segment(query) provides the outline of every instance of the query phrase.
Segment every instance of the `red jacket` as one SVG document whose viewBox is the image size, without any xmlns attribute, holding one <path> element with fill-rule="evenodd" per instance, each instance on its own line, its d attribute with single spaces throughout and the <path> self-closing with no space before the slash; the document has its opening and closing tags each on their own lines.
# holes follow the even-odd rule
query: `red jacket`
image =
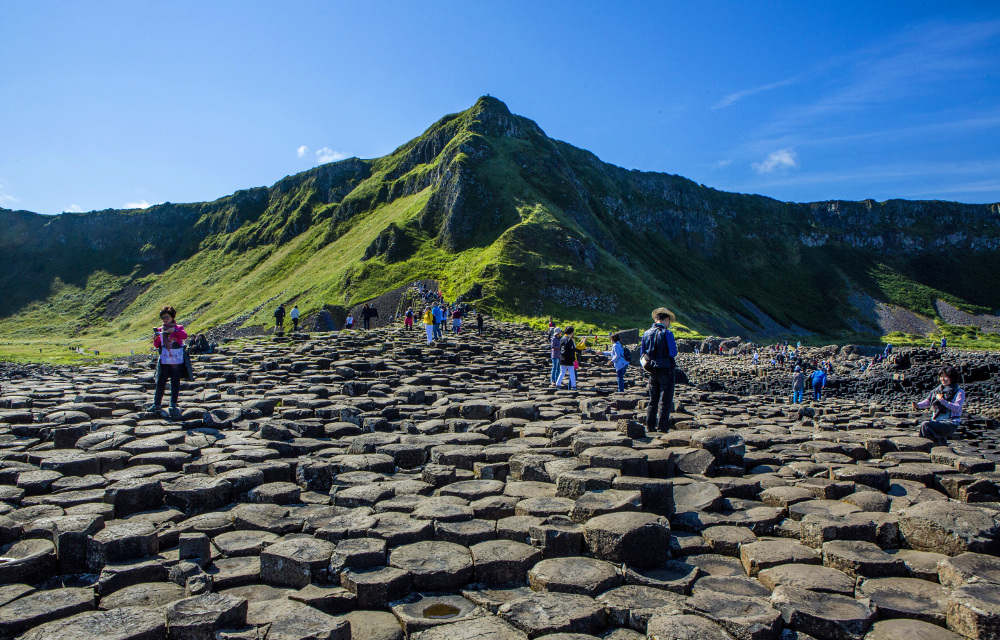
<svg viewBox="0 0 1000 640">
<path fill-rule="evenodd" d="M 183 346 L 183 342 L 188 336 L 182 325 L 176 323 L 175 329 L 170 338 L 171 343 L 176 343 Z M 153 341 L 154 348 L 159 348 L 162 346 L 161 339 L 161 334 L 157 333 Z M 161 325 L 160 329 L 161 333 L 163 329 Z M 169 344 L 168 347 L 173 348 Z"/>
</svg>

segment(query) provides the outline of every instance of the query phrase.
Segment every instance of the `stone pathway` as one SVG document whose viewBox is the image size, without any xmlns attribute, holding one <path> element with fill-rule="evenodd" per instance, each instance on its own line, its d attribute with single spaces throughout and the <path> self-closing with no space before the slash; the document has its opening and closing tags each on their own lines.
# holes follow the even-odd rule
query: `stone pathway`
<svg viewBox="0 0 1000 640">
<path fill-rule="evenodd" d="M 707 386 L 713 359 L 681 356 L 693 384 L 679 385 L 671 432 L 649 437 L 642 426 L 646 399 L 634 367 L 625 393 L 617 393 L 611 365 L 596 356 L 583 357 L 578 392 L 551 388 L 546 336 L 519 326 L 488 322 L 489 337 L 453 336 L 427 347 L 423 331 L 394 329 L 249 339 L 196 359 L 197 379 L 182 386 L 180 416 L 173 421 L 143 412 L 153 389 L 153 371 L 133 363 L 53 372 L 5 382 L 0 412 L 0 637 L 96 639 L 491 639 L 684 638 L 710 639 L 997 638 L 1000 627 L 1000 498 L 992 439 L 982 437 L 939 448 L 914 435 L 918 417 L 879 402 L 833 397 L 802 411 L 782 393 L 740 395 Z"/>
</svg>

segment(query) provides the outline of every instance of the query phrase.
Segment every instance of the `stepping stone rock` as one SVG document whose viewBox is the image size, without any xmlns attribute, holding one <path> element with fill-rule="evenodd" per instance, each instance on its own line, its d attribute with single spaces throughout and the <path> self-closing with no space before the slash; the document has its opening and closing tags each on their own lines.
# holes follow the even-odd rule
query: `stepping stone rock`
<svg viewBox="0 0 1000 640">
<path fill-rule="evenodd" d="M 469 547 L 474 565 L 474 574 L 476 582 L 487 584 L 523 584 L 529 569 L 541 560 L 541 552 L 527 544 L 506 540 L 485 541 Z"/>
<path fill-rule="evenodd" d="M 918 620 L 897 619 L 879 621 L 874 624 L 871 631 L 865 636 L 863 640 L 963 640 L 962 636 L 936 625 Z"/>
<path fill-rule="evenodd" d="M 918 619 L 941 626 L 945 625 L 946 621 L 948 601 L 951 590 L 938 584 L 914 578 L 878 578 L 865 581 L 857 590 L 857 597 L 870 599 L 877 607 L 880 617 L 885 618 L 893 617 Z"/>
<path fill-rule="evenodd" d="M 401 598 L 411 591 L 412 577 L 408 572 L 392 567 L 385 566 L 362 569 L 352 569 L 341 572 L 341 585 L 357 597 L 357 604 L 360 609 L 380 609 L 387 608 L 389 603 Z"/>
<path fill-rule="evenodd" d="M 717 593 L 744 598 L 768 598 L 771 594 L 771 590 L 755 579 L 739 576 L 703 576 L 694 584 L 693 593 L 697 593 L 705 590 Z"/>
<path fill-rule="evenodd" d="M 612 564 L 591 558 L 577 557 L 573 558 L 557 558 L 544 560 L 536 564 L 528 573 L 528 581 L 532 590 L 595 596 L 622 583 L 622 577 Z"/>
<path fill-rule="evenodd" d="M 178 509 L 189 515 L 200 513 L 217 509 L 229 503 L 232 490 L 232 485 L 224 479 L 197 475 L 183 477 L 163 485 L 164 493 L 164 501 L 167 505 Z"/>
<path fill-rule="evenodd" d="M 351 640 L 352 636 L 350 622 L 333 617 L 310 607 L 304 607 L 276 618 L 271 624 L 267 632 L 267 637 L 271 640 Z"/>
<path fill-rule="evenodd" d="M 646 513 L 611 513 L 590 518 L 584 526 L 584 537 L 588 548 L 596 558 L 619 564 L 641 567 L 656 567 L 670 558 L 670 531 L 669 522 L 661 517 Z"/>
<path fill-rule="evenodd" d="M 27 539 L 7 545 L 1 549 L 4 560 L 0 562 L 0 584 L 27 583 L 37 583 L 51 578 L 57 572 L 57 557 L 55 545 L 48 540 L 38 539 Z"/>
<path fill-rule="evenodd" d="M 264 548 L 281 540 L 279 535 L 266 531 L 232 531 L 217 535 L 211 541 L 225 557 L 258 556 Z"/>
<path fill-rule="evenodd" d="M 570 514 L 570 519 L 579 524 L 584 523 L 595 516 L 624 511 L 642 511 L 641 495 L 640 491 L 625 491 L 610 489 L 599 492 L 588 492 L 576 500 Z"/>
<path fill-rule="evenodd" d="M 392 610 L 407 636 L 437 626 L 465 621 L 485 616 L 484 611 L 468 600 L 460 596 L 427 596 L 415 594 L 392 606 Z"/>
<path fill-rule="evenodd" d="M 883 578 L 907 575 L 907 570 L 902 561 L 888 554 L 876 545 L 868 542 L 858 541 L 834 541 L 823 543 L 823 565 L 839 570 L 850 576 L 862 576 L 872 578 Z"/>
<path fill-rule="evenodd" d="M 260 555 L 260 565 L 261 579 L 268 584 L 296 588 L 301 588 L 311 583 L 326 583 L 329 576 L 330 560 L 336 546 L 327 541 L 314 538 L 296 537 L 278 542 L 267 547 Z"/>
<path fill-rule="evenodd" d="M 609 624 L 621 627 L 627 627 L 645 634 L 649 619 L 654 615 L 670 613 L 682 613 L 685 600 L 683 596 L 672 592 L 645 586 L 633 585 L 626 585 L 609 590 L 597 597 L 597 601 L 602 604 L 607 612 Z"/>
<path fill-rule="evenodd" d="M 484 616 L 453 623 L 436 626 L 428 630 L 414 634 L 411 640 L 526 640 L 529 636 L 505 621 L 495 616 Z M 366 636 L 357 636 L 361 638 Z"/>
<path fill-rule="evenodd" d="M 655 615 L 649 620 L 646 633 L 651 640 L 734 640 L 733 636 L 717 624 L 706 618 L 698 615 L 672 615 Z"/>
<path fill-rule="evenodd" d="M 773 608 L 766 599 L 733 596 L 708 590 L 699 590 L 686 601 L 686 612 L 702 615 L 716 623 L 738 639 L 757 640 L 776 637 L 781 630 L 781 614 Z"/>
<path fill-rule="evenodd" d="M 627 584 L 645 586 L 661 589 L 683 595 L 691 594 L 692 585 L 701 573 L 700 569 L 693 565 L 673 560 L 651 569 L 634 569 L 629 567 L 625 567 L 625 580 Z"/>
<path fill-rule="evenodd" d="M 780 565 L 796 563 L 811 564 L 821 564 L 821 558 L 819 553 L 794 541 L 778 540 L 769 540 L 756 542 L 740 547 L 740 561 L 746 574 L 751 577 L 755 577 L 760 570 Z"/>
<path fill-rule="evenodd" d="M 592 598 L 582 595 L 566 593 L 539 592 L 523 598 L 516 599 L 501 606 L 498 611 L 498 616 L 532 638 L 546 634 L 563 632 L 593 634 L 605 626 L 606 610 Z"/>
<path fill-rule="evenodd" d="M 984 582 L 973 584 L 966 584 L 953 591 L 948 602 L 947 617 L 947 627 L 960 635 L 977 640 L 992 640 L 1000 637 L 1000 590 L 995 583 Z"/>
<path fill-rule="evenodd" d="M 12 601 L 0 608 L 0 637 L 12 639 L 41 624 L 95 609 L 94 591 L 89 588 L 64 588 L 37 592 Z"/>
<path fill-rule="evenodd" d="M 947 557 L 939 564 L 937 573 L 940 583 L 945 586 L 954 589 L 959 587 L 963 584 L 974 581 L 981 581 L 994 582 L 1000 589 L 1000 558 L 982 554 L 967 552 L 954 557 Z"/>
<path fill-rule="evenodd" d="M 772 591 L 781 585 L 821 592 L 838 594 L 853 597 L 855 590 L 856 580 L 835 569 L 804 564 L 784 564 L 760 571 L 757 577 L 761 584 Z"/>
<path fill-rule="evenodd" d="M 110 611 L 99 611 L 82 613 L 38 626 L 21 636 L 21 640 L 51 640 L 55 638 L 62 640 L 161 640 L 165 634 L 165 620 L 161 611 L 132 607 Z"/>
<path fill-rule="evenodd" d="M 993 555 L 1000 554 L 998 539 L 1000 528 L 995 518 L 979 508 L 969 505 L 947 501 L 927 501 L 907 507 L 901 515 L 899 523 L 901 536 L 912 549 L 942 553 L 952 557 L 968 551 Z"/>
<path fill-rule="evenodd" d="M 150 523 L 136 520 L 110 522 L 106 527 L 90 537 L 88 544 L 87 559 L 92 570 L 99 571 L 106 564 L 139 559 L 159 553 L 157 529 Z"/>
<path fill-rule="evenodd" d="M 244 598 L 224 594 L 210 593 L 176 601 L 166 607 L 166 619 L 169 637 L 173 640 L 214 640 L 216 631 L 241 628 L 247 624 L 248 600 Z"/>
<path fill-rule="evenodd" d="M 103 610 L 110 610 L 125 607 L 140 607 L 152 609 L 160 609 L 169 603 L 185 598 L 184 587 L 168 582 L 153 582 L 151 583 L 141 583 L 124 588 L 101 598 L 99 608 Z"/>
<path fill-rule="evenodd" d="M 741 545 L 751 544 L 757 541 L 757 536 L 747 528 L 730 526 L 716 526 L 707 528 L 700 533 L 712 552 L 728 556 L 739 557 Z"/>
<path fill-rule="evenodd" d="M 828 593 L 822 593 L 785 585 L 777 587 L 772 594 L 771 603 L 780 612 L 786 628 L 820 638 L 834 638 L 840 640 L 861 639 L 867 631 L 874 616 L 875 608 L 870 601 L 861 601 L 846 597 Z"/>
<path fill-rule="evenodd" d="M 439 541 L 425 541 L 402 546 L 392 550 L 389 556 L 389 565 L 410 573 L 413 578 L 414 589 L 421 591 L 445 591 L 457 589 L 471 581 L 474 574 L 474 568 L 472 556 L 467 548 L 457 544 Z"/>
</svg>

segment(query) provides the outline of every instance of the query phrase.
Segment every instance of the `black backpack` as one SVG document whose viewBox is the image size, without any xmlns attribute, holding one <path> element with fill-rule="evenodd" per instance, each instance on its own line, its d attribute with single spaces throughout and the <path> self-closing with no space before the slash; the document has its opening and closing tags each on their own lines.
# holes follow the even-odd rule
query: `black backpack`
<svg viewBox="0 0 1000 640">
<path fill-rule="evenodd" d="M 631 363 L 633 355 L 631 350 L 626 346 L 622 345 L 623 351 L 623 357 L 625 361 Z"/>
<path fill-rule="evenodd" d="M 561 345 L 561 354 L 564 358 L 568 358 L 573 357 L 575 360 L 575 343 L 572 337 L 567 336 L 567 337 L 562 338 Z"/>
</svg>

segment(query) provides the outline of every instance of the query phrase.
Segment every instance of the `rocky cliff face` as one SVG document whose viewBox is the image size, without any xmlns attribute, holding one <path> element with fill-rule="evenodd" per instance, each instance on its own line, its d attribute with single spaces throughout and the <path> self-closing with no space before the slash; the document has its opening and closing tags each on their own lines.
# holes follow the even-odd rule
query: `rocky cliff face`
<svg viewBox="0 0 1000 640">
<path fill-rule="evenodd" d="M 0 249 L 7 260 L 0 282 L 0 318 L 17 313 L 27 302 L 42 298 L 55 278 L 87 287 L 88 275 L 100 271 L 125 279 L 159 275 L 209 249 L 237 256 L 256 247 L 282 246 L 320 227 L 322 242 L 313 248 L 335 244 L 386 205 L 424 193 L 420 211 L 375 230 L 363 246 L 364 273 L 347 273 L 340 281 L 349 289 L 363 276 L 391 278 L 421 268 L 409 263 L 428 240 L 446 256 L 469 250 L 492 250 L 494 259 L 472 275 L 483 302 L 500 312 L 536 315 L 584 313 L 612 319 L 635 308 L 666 302 L 689 308 L 688 321 L 709 329 L 713 317 L 722 325 L 762 329 L 761 322 L 824 332 L 864 326 L 863 313 L 847 300 L 853 290 L 906 306 L 903 289 L 916 286 L 923 296 L 951 295 L 948 302 L 974 314 L 1000 307 L 1000 291 L 985 284 L 981 272 L 1000 265 L 1000 206 L 921 201 L 785 203 L 764 197 L 720 192 L 675 175 L 626 170 L 600 161 L 595 155 L 547 137 L 537 123 L 511 113 L 501 101 L 486 96 L 465 112 L 444 117 L 424 133 L 387 156 L 369 161 L 353 158 L 289 176 L 268 187 L 250 189 L 207 203 L 158 205 L 142 211 L 107 211 L 49 216 L 0 209 Z"/>
</svg>

